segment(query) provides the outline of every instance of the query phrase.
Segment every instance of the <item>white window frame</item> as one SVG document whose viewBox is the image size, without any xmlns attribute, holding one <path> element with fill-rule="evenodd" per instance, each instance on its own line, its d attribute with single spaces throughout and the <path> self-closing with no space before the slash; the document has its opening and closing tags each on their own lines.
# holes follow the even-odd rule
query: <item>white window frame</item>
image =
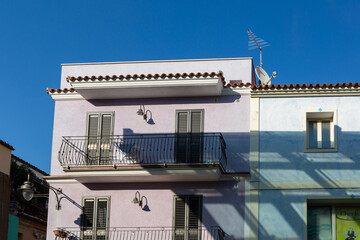
<svg viewBox="0 0 360 240">
<path fill-rule="evenodd" d="M 328 110 L 326 111 L 306 111 L 304 115 L 305 115 L 305 119 L 304 123 L 305 127 L 305 130 L 304 152 L 338 152 L 337 145 L 337 110 Z M 330 121 L 330 148 L 322 148 L 322 121 Z M 309 143 L 310 145 L 309 138 L 309 121 L 317 121 L 317 148 L 310 148 Z"/>
</svg>

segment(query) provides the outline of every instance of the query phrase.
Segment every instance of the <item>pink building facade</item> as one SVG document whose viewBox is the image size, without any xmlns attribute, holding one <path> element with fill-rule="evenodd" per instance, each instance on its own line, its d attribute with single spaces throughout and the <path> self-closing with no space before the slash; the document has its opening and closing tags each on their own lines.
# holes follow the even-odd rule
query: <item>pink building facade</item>
<svg viewBox="0 0 360 240">
<path fill-rule="evenodd" d="M 55 101 L 55 105 L 51 173 L 47 180 L 53 187 L 61 188 L 65 196 L 61 201 L 61 210 L 55 209 L 55 196 L 50 194 L 47 239 L 55 238 L 53 231 L 60 228 L 80 239 L 245 239 L 245 180 L 249 175 L 250 125 L 250 87 L 255 81 L 252 58 L 233 59 L 190 60 L 80 64 L 63 64 L 62 69 L 61 85 L 59 89 L 48 89 L 48 93 Z"/>
</svg>

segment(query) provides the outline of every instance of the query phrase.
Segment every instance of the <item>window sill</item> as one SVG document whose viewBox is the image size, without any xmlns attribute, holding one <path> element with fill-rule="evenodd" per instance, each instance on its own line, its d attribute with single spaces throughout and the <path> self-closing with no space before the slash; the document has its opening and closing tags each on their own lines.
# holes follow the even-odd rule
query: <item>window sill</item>
<svg viewBox="0 0 360 240">
<path fill-rule="evenodd" d="M 334 153 L 338 151 L 337 148 L 315 148 L 313 149 L 306 149 L 305 148 L 304 153 Z"/>
</svg>

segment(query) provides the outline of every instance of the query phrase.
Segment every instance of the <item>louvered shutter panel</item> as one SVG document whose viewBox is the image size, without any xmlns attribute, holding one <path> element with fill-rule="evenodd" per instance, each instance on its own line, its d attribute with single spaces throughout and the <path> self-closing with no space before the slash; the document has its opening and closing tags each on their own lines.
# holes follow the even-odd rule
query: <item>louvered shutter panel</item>
<svg viewBox="0 0 360 240">
<path fill-rule="evenodd" d="M 176 197 L 175 199 L 175 203 L 174 224 L 174 232 L 175 240 L 184 240 L 185 238 L 186 229 L 185 228 L 185 216 L 186 206 L 185 199 L 180 197 Z"/>
<path fill-rule="evenodd" d="M 198 225 L 200 217 L 200 198 L 196 196 L 197 197 L 189 197 L 188 204 L 188 225 L 189 229 L 198 229 L 199 225 Z"/>
<path fill-rule="evenodd" d="M 200 199 L 201 198 L 193 196 L 195 197 L 189 197 L 188 204 L 188 217 L 187 215 L 188 221 L 188 240 L 198 240 L 199 234 L 199 230 L 200 210 Z"/>
<path fill-rule="evenodd" d="M 99 115 L 97 114 L 90 114 L 88 117 L 88 142 L 87 147 L 88 159 L 88 163 L 91 164 L 97 164 L 96 158 L 98 154 L 99 147 L 98 138 L 99 119 Z"/>
<path fill-rule="evenodd" d="M 108 204 L 107 199 L 98 199 L 97 204 L 96 229 L 96 240 L 105 240 L 106 238 L 107 219 L 108 218 L 107 214 Z"/>
<path fill-rule="evenodd" d="M 112 150 L 111 145 L 111 141 L 110 136 L 112 133 L 112 115 L 110 114 L 102 114 L 101 119 L 102 117 L 101 126 L 101 139 L 100 152 L 101 156 L 100 160 L 100 164 L 110 164 L 112 163 L 111 158 L 112 154 L 111 153 Z"/>
<path fill-rule="evenodd" d="M 201 124 L 202 116 L 202 112 L 191 112 L 191 133 L 201 133 Z"/>
<path fill-rule="evenodd" d="M 85 199 L 83 209 L 82 227 L 83 235 L 83 239 L 86 240 L 92 240 L 93 229 L 94 205 L 94 200 L 92 199 Z"/>
<path fill-rule="evenodd" d="M 190 162 L 197 163 L 201 162 L 202 142 L 203 142 L 201 130 L 202 118 L 202 112 L 200 111 L 198 112 L 191 112 L 191 124 L 190 145 Z"/>
<path fill-rule="evenodd" d="M 188 148 L 188 112 L 178 112 L 177 115 L 177 128 L 176 149 L 176 162 L 181 163 L 187 162 Z"/>
<path fill-rule="evenodd" d="M 177 133 L 188 133 L 188 112 L 178 112 L 178 120 Z"/>
</svg>

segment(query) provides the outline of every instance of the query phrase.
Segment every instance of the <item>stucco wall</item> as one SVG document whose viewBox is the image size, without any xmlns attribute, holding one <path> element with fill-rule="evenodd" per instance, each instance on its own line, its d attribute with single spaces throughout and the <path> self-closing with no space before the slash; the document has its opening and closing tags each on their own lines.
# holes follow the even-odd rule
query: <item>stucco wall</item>
<svg viewBox="0 0 360 240">
<path fill-rule="evenodd" d="M 360 148 L 357 147 L 360 142 L 360 123 L 360 114 L 354 107 L 360 103 L 360 98 L 356 97 L 307 97 L 305 98 L 265 98 L 261 99 L 260 108 L 260 167 L 261 181 L 265 182 L 282 181 L 280 182 L 303 181 L 347 181 L 360 180 Z M 337 139 L 338 151 L 334 153 L 306 153 L 304 148 L 305 144 L 305 113 L 308 111 L 318 111 L 320 108 L 323 111 L 337 111 Z"/>
<path fill-rule="evenodd" d="M 306 239 L 307 230 L 306 217 L 308 204 L 307 199 L 317 198 L 322 199 L 324 204 L 328 204 L 327 199 L 341 199 L 342 203 L 353 203 L 360 195 L 360 189 L 355 189 L 360 179 L 360 151 L 358 147 L 360 140 L 360 114 L 354 107 L 360 102 L 360 97 L 344 97 L 260 98 L 260 152 L 259 167 L 260 173 L 259 210 L 259 239 Z M 306 117 L 305 112 L 312 112 L 327 111 L 334 111 L 336 115 L 337 148 L 336 152 L 320 153 L 310 153 L 305 150 L 306 133 Z"/>
<path fill-rule="evenodd" d="M 289 240 L 306 239 L 307 233 L 307 199 L 323 199 L 324 204 L 329 204 L 326 199 L 337 199 L 341 202 L 346 203 L 350 205 L 354 203 L 360 195 L 360 189 L 306 189 L 301 190 L 263 190 L 259 192 L 259 240 L 285 239 Z M 352 197 L 354 195 L 354 200 Z"/>
<path fill-rule="evenodd" d="M 58 160 L 58 154 L 63 136 L 86 136 L 86 122 L 87 112 L 114 112 L 114 135 L 134 134 L 145 133 L 175 133 L 175 116 L 176 110 L 183 109 L 204 109 L 204 132 L 221 132 L 224 136 L 227 145 L 228 169 L 242 171 L 248 171 L 249 167 L 248 163 L 249 151 L 249 95 L 243 95 L 241 96 L 225 96 L 216 98 L 212 97 L 194 98 L 160 99 L 128 100 L 87 101 L 83 100 L 71 101 L 57 101 L 55 104 L 55 111 L 52 154 L 51 175 L 61 175 L 63 172 Z M 144 104 L 146 109 L 150 111 L 154 124 L 149 124 L 136 114 L 140 104 Z"/>
<path fill-rule="evenodd" d="M 1 172 L 7 175 L 10 175 L 11 157 L 11 150 L 8 148 L 0 144 L 0 172 Z"/>
<path fill-rule="evenodd" d="M 63 136 L 86 136 L 86 118 L 88 112 L 114 112 L 114 135 L 157 133 L 175 133 L 175 116 L 176 110 L 187 109 L 204 109 L 204 132 L 222 132 L 227 145 L 228 170 L 245 172 L 249 172 L 249 117 L 250 97 L 247 93 L 240 95 L 213 97 L 183 98 L 163 98 L 123 100 L 87 100 L 55 101 L 55 108 L 52 153 L 51 162 L 51 175 L 66 175 L 57 159 Z M 55 204 L 53 194 L 50 194 L 49 210 L 48 240 L 53 236 L 52 230 L 61 226 L 66 227 L 79 226 L 81 210 L 79 206 L 83 196 L 111 196 L 110 217 L 110 226 L 119 227 L 172 226 L 173 202 L 174 195 L 191 194 L 203 195 L 203 226 L 219 226 L 236 239 L 243 239 L 244 225 L 244 187 L 241 181 L 239 188 L 234 188 L 234 182 L 204 182 L 182 183 L 143 183 L 125 184 L 121 183 L 93 184 L 67 183 L 65 182 L 57 184 L 53 183 L 53 187 L 60 187 L 74 202 L 62 199 L 62 210 L 57 212 L 54 208 Z M 61 88 L 67 88 L 71 85 L 65 81 L 67 76 L 84 76 L 168 73 L 215 72 L 222 71 L 226 81 L 235 80 L 241 80 L 245 83 L 254 80 L 252 58 L 243 59 L 190 61 L 172 61 L 136 63 L 82 64 L 62 65 Z M 136 190 L 148 198 L 150 211 L 146 212 L 131 202 L 134 197 Z M 147 123 L 142 117 L 135 114 L 141 104 L 151 113 L 147 115 L 152 118 L 152 124 Z"/>
<path fill-rule="evenodd" d="M 129 62 L 82 64 L 65 64 L 62 66 L 61 83 L 61 88 L 67 88 L 71 86 L 66 80 L 66 76 L 97 76 L 101 75 L 105 76 L 107 75 L 111 76 L 116 75 L 150 74 L 175 73 L 188 73 L 195 72 L 193 73 L 215 72 L 222 71 L 226 81 L 235 80 L 242 80 L 244 83 L 253 81 L 254 76 L 252 58 L 239 58 L 237 59 L 219 59 L 197 60 L 160 61 L 140 62 Z"/>
<path fill-rule="evenodd" d="M 120 183 L 102 184 L 89 184 L 83 185 L 78 183 L 58 184 L 53 184 L 54 187 L 61 187 L 63 191 L 74 203 L 73 203 L 64 198 L 61 202 L 62 207 L 60 212 L 55 210 L 55 204 L 53 194 L 50 195 L 48 222 L 48 240 L 53 236 L 52 230 L 59 226 L 66 227 L 79 227 L 81 210 L 76 204 L 81 204 L 83 196 L 111 196 L 110 215 L 110 227 L 171 227 L 173 216 L 173 201 L 174 195 L 203 195 L 203 201 L 202 216 L 203 222 L 203 226 L 207 227 L 214 226 L 220 226 L 228 234 L 234 237 L 234 239 L 243 239 L 244 219 L 244 186 L 242 181 L 236 189 L 233 182 L 209 182 L 207 183 L 142 183 L 124 184 Z M 150 211 L 144 211 L 137 205 L 132 202 L 136 191 L 147 198 Z"/>
</svg>

